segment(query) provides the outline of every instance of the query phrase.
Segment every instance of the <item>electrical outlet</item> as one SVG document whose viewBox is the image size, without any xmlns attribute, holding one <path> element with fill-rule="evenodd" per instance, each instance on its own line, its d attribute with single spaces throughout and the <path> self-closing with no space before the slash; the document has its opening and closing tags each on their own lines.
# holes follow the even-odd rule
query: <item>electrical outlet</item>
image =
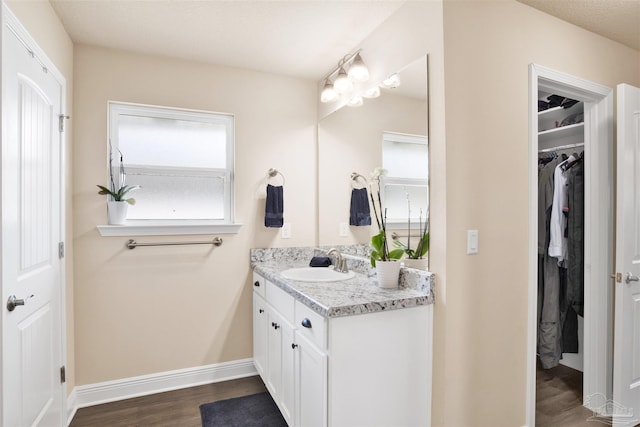
<svg viewBox="0 0 640 427">
<path fill-rule="evenodd" d="M 340 222 L 342 223 L 339 223 L 339 236 L 342 237 L 347 237 L 349 234 L 349 227 L 348 223 L 344 222 Z"/>
<path fill-rule="evenodd" d="M 291 238 L 291 224 L 289 223 L 284 223 L 282 229 L 281 233 L 281 237 L 284 239 L 288 239 Z"/>
</svg>

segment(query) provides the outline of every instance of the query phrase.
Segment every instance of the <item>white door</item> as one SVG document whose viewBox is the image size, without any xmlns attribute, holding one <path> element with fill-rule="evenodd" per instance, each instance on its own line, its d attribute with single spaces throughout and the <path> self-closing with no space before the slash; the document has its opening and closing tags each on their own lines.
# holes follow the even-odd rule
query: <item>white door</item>
<svg viewBox="0 0 640 427">
<path fill-rule="evenodd" d="M 61 240 L 61 136 L 58 123 L 61 106 L 62 85 L 44 65 L 45 61 L 26 48 L 7 23 L 3 23 L 2 71 L 3 75 L 1 167 L 2 308 L 3 394 L 2 425 L 6 427 L 36 426 L 62 426 L 66 417 L 60 371 L 62 365 L 61 264 L 58 252 L 58 244 Z M 19 304 L 11 312 L 7 304 L 9 298 L 15 296 Z"/>
<path fill-rule="evenodd" d="M 617 151 L 617 215 L 616 248 L 615 326 L 614 345 L 614 395 L 610 410 L 614 417 L 614 425 L 623 426 L 633 426 L 640 422 L 640 283 L 639 279 L 640 275 L 640 89 L 622 83 L 617 89 Z"/>
</svg>

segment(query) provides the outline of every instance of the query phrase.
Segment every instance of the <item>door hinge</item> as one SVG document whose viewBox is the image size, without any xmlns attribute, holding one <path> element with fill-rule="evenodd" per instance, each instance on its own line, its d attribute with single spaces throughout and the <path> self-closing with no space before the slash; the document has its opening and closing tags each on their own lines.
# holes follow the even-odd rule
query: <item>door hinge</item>
<svg viewBox="0 0 640 427">
<path fill-rule="evenodd" d="M 60 259 L 64 258 L 65 254 L 64 242 L 59 242 L 58 249 L 58 254 Z"/>
<path fill-rule="evenodd" d="M 64 132 L 65 128 L 65 119 L 69 119 L 71 117 L 62 114 L 60 115 L 59 116 L 59 131 L 60 133 Z"/>
<path fill-rule="evenodd" d="M 61 383 L 65 383 L 66 381 L 66 370 L 65 366 L 62 366 L 60 369 L 60 379 Z"/>
</svg>

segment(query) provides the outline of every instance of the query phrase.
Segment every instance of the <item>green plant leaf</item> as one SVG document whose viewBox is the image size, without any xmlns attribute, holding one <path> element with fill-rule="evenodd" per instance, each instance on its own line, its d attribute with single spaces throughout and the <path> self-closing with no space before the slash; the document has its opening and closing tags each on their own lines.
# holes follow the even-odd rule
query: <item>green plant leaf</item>
<svg viewBox="0 0 640 427">
<path fill-rule="evenodd" d="M 391 251 L 390 251 L 388 255 L 388 258 L 391 259 L 399 260 L 403 255 L 405 252 L 404 250 L 400 249 L 395 249 Z"/>
<path fill-rule="evenodd" d="M 416 258 L 422 258 L 429 250 L 429 233 L 425 233 L 419 243 L 416 254 Z"/>
<path fill-rule="evenodd" d="M 371 242 L 373 250 L 379 254 L 383 254 L 384 248 L 385 234 L 382 230 L 379 234 L 375 235 L 371 238 Z"/>
</svg>

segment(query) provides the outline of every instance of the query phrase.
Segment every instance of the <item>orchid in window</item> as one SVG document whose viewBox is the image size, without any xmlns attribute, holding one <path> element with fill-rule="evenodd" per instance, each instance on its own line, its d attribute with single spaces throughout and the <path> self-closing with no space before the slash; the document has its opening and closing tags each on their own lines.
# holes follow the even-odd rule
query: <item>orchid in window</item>
<svg viewBox="0 0 640 427">
<path fill-rule="evenodd" d="M 383 209 L 380 193 L 380 177 L 386 174 L 386 170 L 382 168 L 378 167 L 372 173 L 370 177 L 371 188 L 370 195 L 371 201 L 379 232 L 371 238 L 372 251 L 370 256 L 371 266 L 376 267 L 376 261 L 383 261 L 398 260 L 402 257 L 404 253 L 403 249 L 395 249 L 390 251 L 387 239 L 386 230 L 386 208 Z M 377 197 L 374 198 L 374 191 Z"/>
<path fill-rule="evenodd" d="M 407 193 L 408 221 L 407 243 L 405 244 L 398 240 L 394 240 L 394 245 L 402 250 L 406 254 L 408 259 L 422 259 L 429 249 L 429 241 L 428 222 L 426 218 L 423 224 L 422 219 L 423 212 L 420 208 L 419 223 L 419 241 L 415 248 L 411 248 L 411 205 L 409 193 Z"/>
</svg>

